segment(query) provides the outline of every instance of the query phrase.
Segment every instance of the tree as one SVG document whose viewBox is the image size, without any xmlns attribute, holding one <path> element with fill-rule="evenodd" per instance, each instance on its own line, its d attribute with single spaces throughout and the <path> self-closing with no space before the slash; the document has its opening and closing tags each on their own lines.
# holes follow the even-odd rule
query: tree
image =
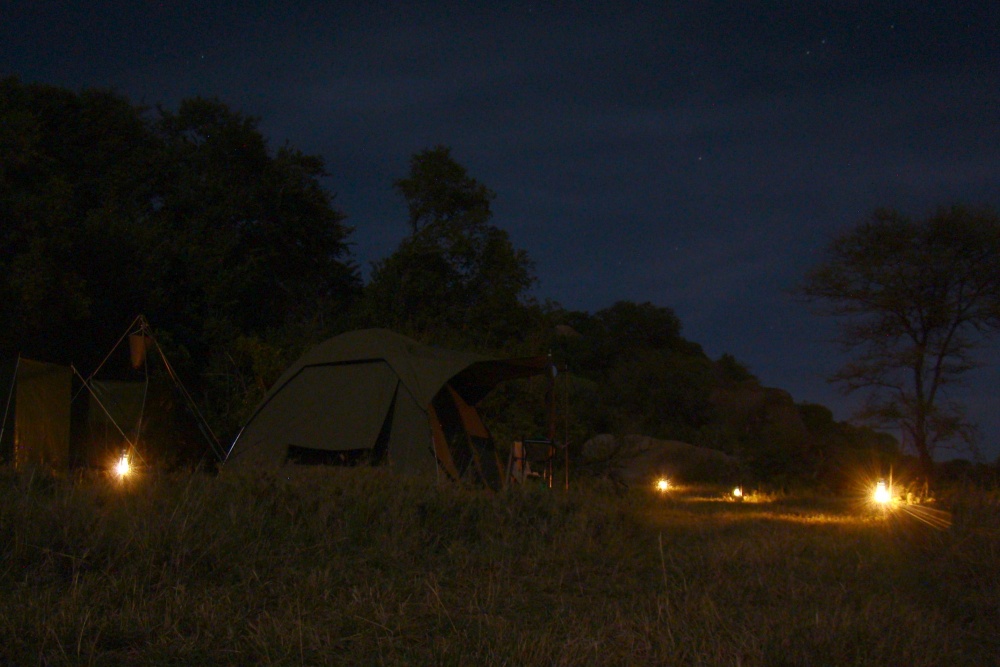
<svg viewBox="0 0 1000 667">
<path fill-rule="evenodd" d="M 840 343 L 854 358 L 831 378 L 850 392 L 866 389 L 870 392 L 862 415 L 880 424 L 900 426 L 919 458 L 923 475 L 930 477 L 937 446 L 959 438 L 969 442 L 972 432 L 961 405 L 949 397 L 946 389 L 978 364 L 975 353 L 1000 327 L 1000 219 L 991 211 L 954 207 L 940 210 L 924 220 L 914 221 L 892 210 L 880 210 L 858 227 L 832 241 L 822 262 L 808 273 L 798 292 L 821 312 L 840 318 Z"/>
<path fill-rule="evenodd" d="M 534 312 L 526 291 L 536 282 L 527 252 L 514 248 L 506 231 L 492 225 L 490 203 L 495 195 L 472 177 L 451 156 L 449 148 L 439 146 L 413 155 L 409 177 L 396 181 L 396 186 L 407 202 L 411 234 L 404 239 L 395 253 L 374 265 L 371 280 L 366 290 L 364 319 L 370 324 L 395 328 L 424 339 L 498 350 L 533 326 Z"/>
<path fill-rule="evenodd" d="M 467 170 L 451 157 L 450 148 L 441 145 L 417 153 L 411 157 L 409 177 L 395 181 L 395 186 L 407 201 L 411 233 L 415 236 L 424 228 L 430 226 L 446 226 L 456 231 L 466 230 L 486 225 L 493 216 L 489 205 L 496 196 L 494 192 L 468 175 Z"/>
<path fill-rule="evenodd" d="M 714 379 L 713 363 L 698 345 L 682 337 L 680 319 L 672 309 L 645 302 L 620 301 L 593 314 L 570 311 L 555 311 L 549 316 L 566 333 L 554 336 L 550 346 L 553 358 L 570 373 L 593 384 L 593 391 L 580 396 L 590 402 L 573 411 L 594 432 L 642 433 L 647 435 L 692 440 L 697 432 L 711 417 L 710 396 Z"/>
<path fill-rule="evenodd" d="M 707 424 L 711 417 L 710 397 L 712 386 L 711 362 L 707 357 L 664 349 L 647 348 L 635 351 L 610 368 L 605 379 L 600 383 L 599 394 L 614 419 L 615 430 L 690 441 L 694 440 L 698 429 Z"/>
<path fill-rule="evenodd" d="M 216 415 L 227 411 L 224 404 L 245 399 L 220 388 L 221 378 L 238 366 L 270 372 L 272 351 L 294 356 L 297 346 L 329 335 L 347 324 L 341 321 L 360 291 L 360 279 L 350 256 L 348 238 L 351 231 L 319 181 L 325 175 L 322 160 L 286 146 L 271 151 L 254 120 L 215 100 L 185 99 L 175 112 L 140 108 L 114 93 L 97 90 L 71 91 L 0 78 L 0 359 L 19 353 L 92 371 L 136 314 L 146 314 L 192 388 L 218 397 Z"/>
<path fill-rule="evenodd" d="M 167 175 L 151 219 L 162 241 L 153 244 L 149 263 L 154 273 L 183 277 L 179 284 L 157 292 L 157 305 L 194 328 L 195 336 L 210 338 L 264 333 L 313 321 L 319 329 L 331 329 L 330 319 L 346 309 L 359 286 L 356 271 L 350 259 L 347 238 L 351 229 L 344 224 L 345 215 L 332 207 L 331 197 L 318 182 L 326 174 L 321 157 L 307 155 L 287 146 L 271 152 L 253 120 L 217 101 L 196 98 L 183 101 L 175 114 L 163 110 L 156 128 L 163 140 Z"/>
<path fill-rule="evenodd" d="M 113 340 L 136 314 L 129 304 L 139 281 L 122 280 L 123 258 L 134 248 L 132 228 L 141 218 L 149 199 L 150 163 L 156 154 L 155 139 L 140 110 L 114 94 L 90 89 L 78 94 L 51 86 L 26 85 L 11 77 L 0 81 L 0 332 L 0 355 L 9 356 L 21 352 L 51 361 L 97 363 L 101 355 L 94 345 L 88 346 L 78 332 L 85 326 L 91 340 Z M 133 312 L 120 317 L 109 327 L 107 305 L 112 302 Z"/>
</svg>

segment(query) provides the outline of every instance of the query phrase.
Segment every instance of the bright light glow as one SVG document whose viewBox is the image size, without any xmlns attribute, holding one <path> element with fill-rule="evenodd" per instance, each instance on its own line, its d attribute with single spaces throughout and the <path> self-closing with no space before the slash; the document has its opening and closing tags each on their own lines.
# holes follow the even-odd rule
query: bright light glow
<svg viewBox="0 0 1000 667">
<path fill-rule="evenodd" d="M 661 478 L 657 481 L 656 488 L 661 492 L 666 492 L 670 487 L 669 481 L 665 478 Z"/>
<path fill-rule="evenodd" d="M 121 478 L 123 478 L 130 473 L 130 465 L 127 453 L 123 453 L 121 457 L 114 467 L 114 472 Z"/>
<path fill-rule="evenodd" d="M 892 498 L 891 490 L 889 489 L 884 480 L 879 480 L 873 494 L 873 498 L 876 503 L 882 504 L 886 504 L 890 502 Z"/>
<path fill-rule="evenodd" d="M 737 486 L 738 487 L 735 487 L 732 493 L 733 497 L 739 498 L 743 496 L 743 492 L 741 487 Z"/>
</svg>

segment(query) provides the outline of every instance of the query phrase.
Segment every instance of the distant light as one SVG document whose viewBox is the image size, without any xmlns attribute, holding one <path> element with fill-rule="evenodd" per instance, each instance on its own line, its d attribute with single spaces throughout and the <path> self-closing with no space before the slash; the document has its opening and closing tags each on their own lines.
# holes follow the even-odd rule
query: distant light
<svg viewBox="0 0 1000 667">
<path fill-rule="evenodd" d="M 122 454 L 121 458 L 117 462 L 114 467 L 114 472 L 121 478 L 123 478 L 129 474 L 131 467 L 129 461 L 127 452 Z"/>
<path fill-rule="evenodd" d="M 733 489 L 732 495 L 736 498 L 740 498 L 743 497 L 743 492 L 742 487 L 738 486 Z"/>
<path fill-rule="evenodd" d="M 891 489 L 887 486 L 885 480 L 879 480 L 876 485 L 873 495 L 873 500 L 879 504 L 888 504 L 892 499 Z"/>
<path fill-rule="evenodd" d="M 669 490 L 670 486 L 669 480 L 665 478 L 661 478 L 657 481 L 656 488 L 661 492 L 665 492 Z"/>
</svg>

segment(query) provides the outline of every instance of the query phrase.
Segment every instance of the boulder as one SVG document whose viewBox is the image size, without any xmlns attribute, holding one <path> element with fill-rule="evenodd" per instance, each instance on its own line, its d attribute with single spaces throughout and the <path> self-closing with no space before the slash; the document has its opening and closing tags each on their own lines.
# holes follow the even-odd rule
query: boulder
<svg viewBox="0 0 1000 667">
<path fill-rule="evenodd" d="M 720 451 L 675 440 L 663 440 L 637 434 L 621 436 L 601 434 L 585 442 L 582 449 L 583 466 L 614 476 L 629 485 L 651 483 L 661 475 L 683 482 L 728 482 L 735 474 L 738 467 L 738 459 Z"/>
</svg>

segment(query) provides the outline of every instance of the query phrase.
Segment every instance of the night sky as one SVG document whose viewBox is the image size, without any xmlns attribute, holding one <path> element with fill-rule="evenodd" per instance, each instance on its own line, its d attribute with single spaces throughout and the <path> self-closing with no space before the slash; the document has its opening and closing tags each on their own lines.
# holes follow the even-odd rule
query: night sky
<svg viewBox="0 0 1000 667">
<path fill-rule="evenodd" d="M 496 192 L 495 220 L 537 263 L 538 296 L 577 310 L 595 311 L 621 300 L 647 301 L 676 310 L 687 336 L 714 358 L 727 351 L 746 363 L 765 384 L 788 389 L 796 400 L 825 403 L 843 420 L 856 403 L 823 381 L 843 361 L 830 341 L 834 327 L 787 294 L 831 239 L 883 205 L 920 217 L 952 202 L 1000 208 L 1000 7 L 995 2 L 741 2 L 574 2 L 557 9 L 540 2 L 373 3 L 363 2 L 0 2 L 0 74 L 69 88 L 110 87 L 137 103 L 173 108 L 186 96 L 215 97 L 256 118 L 273 148 L 285 143 L 326 159 L 329 189 L 353 228 L 354 255 L 363 269 L 392 252 L 407 231 L 405 206 L 391 182 L 405 175 L 413 152 L 444 143 L 471 174 Z M 980 425 L 985 459 L 1000 456 L 1000 343 L 959 393 Z"/>
</svg>

